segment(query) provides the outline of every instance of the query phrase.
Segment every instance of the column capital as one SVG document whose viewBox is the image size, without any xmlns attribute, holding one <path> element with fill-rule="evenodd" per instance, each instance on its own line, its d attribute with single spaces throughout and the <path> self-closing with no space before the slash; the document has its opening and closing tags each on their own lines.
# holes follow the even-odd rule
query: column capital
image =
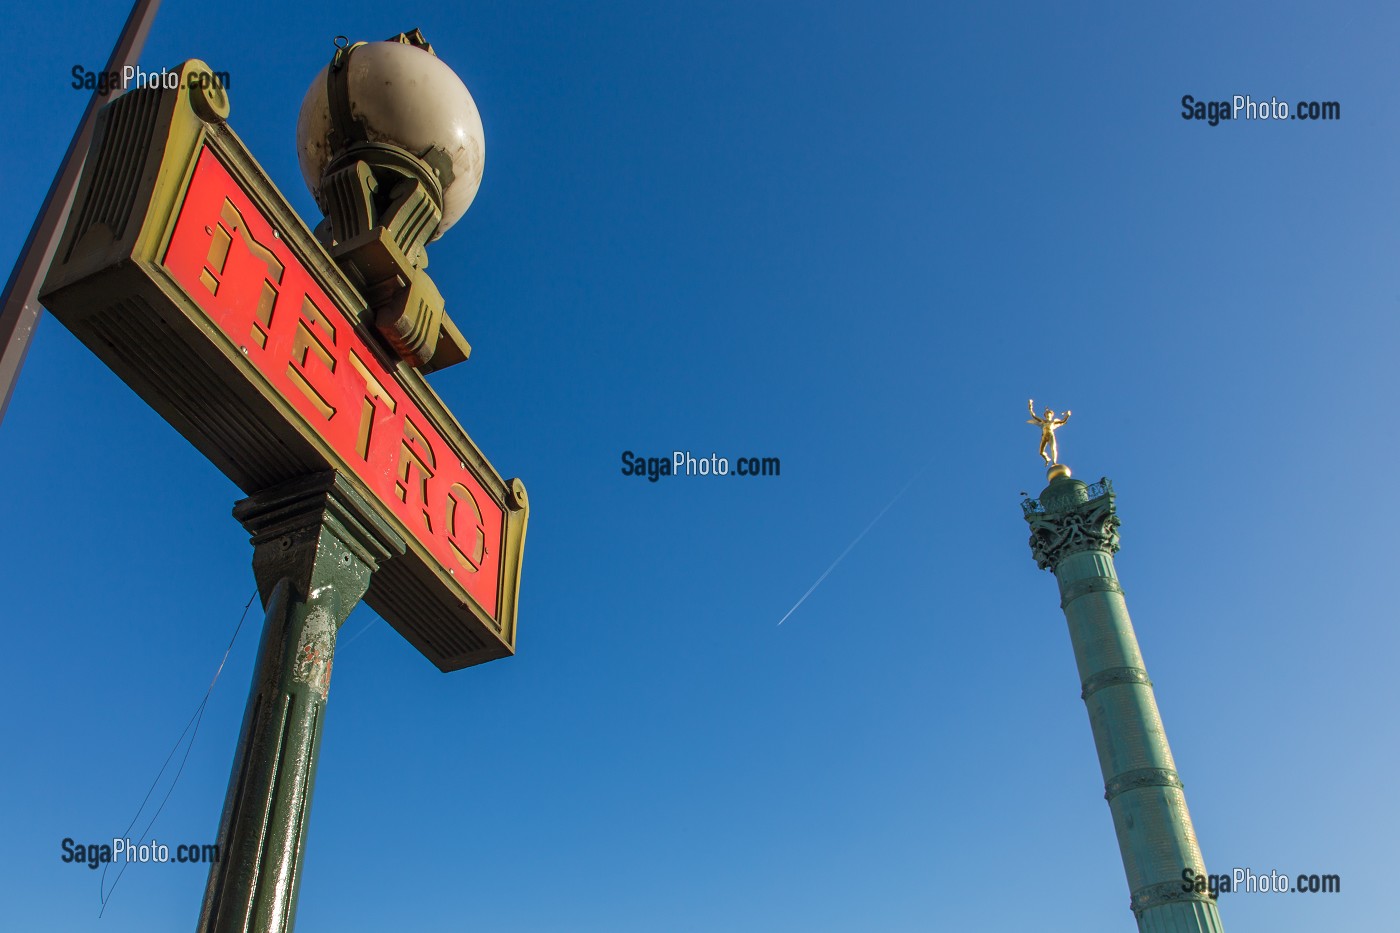
<svg viewBox="0 0 1400 933">
<path fill-rule="evenodd" d="M 1066 555 L 1085 550 L 1099 550 L 1111 555 L 1119 549 L 1118 519 L 1115 506 L 1115 497 L 1111 482 L 1106 477 L 1091 486 L 1062 474 L 1053 479 L 1038 499 L 1025 499 L 1022 504 L 1024 515 L 1031 529 L 1030 544 L 1032 555 L 1039 568 L 1053 570 Z"/>
<path fill-rule="evenodd" d="M 265 606 L 279 580 L 288 579 L 296 600 L 310 599 L 318 577 L 353 566 L 359 568 L 364 584 L 348 603 L 358 600 L 380 562 L 405 553 L 405 542 L 343 476 L 333 470 L 308 475 L 257 493 L 234 504 L 233 514 L 251 535 L 254 552 L 254 572 Z"/>
</svg>

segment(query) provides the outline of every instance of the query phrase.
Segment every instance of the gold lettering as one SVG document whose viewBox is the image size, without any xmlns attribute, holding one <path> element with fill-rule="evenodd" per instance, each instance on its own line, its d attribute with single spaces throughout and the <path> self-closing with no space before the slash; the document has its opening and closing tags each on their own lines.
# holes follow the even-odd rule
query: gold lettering
<svg viewBox="0 0 1400 933">
<path fill-rule="evenodd" d="M 252 339 L 262 348 L 266 348 L 274 308 L 278 293 L 271 283 L 264 280 L 255 313 L 255 321 L 251 334 Z"/>
<path fill-rule="evenodd" d="M 220 223 L 216 225 L 211 238 L 210 249 L 203 269 L 200 274 L 200 279 L 213 295 L 217 295 L 232 238 Z"/>
<path fill-rule="evenodd" d="M 334 416 L 336 410 L 312 384 L 306 374 L 308 356 L 313 355 L 318 358 L 329 373 L 334 373 L 335 360 L 312 326 L 319 327 L 333 346 L 335 339 L 335 328 L 308 296 L 303 299 L 302 316 L 297 322 L 292 351 L 292 360 L 287 369 L 287 375 L 327 420 Z"/>
<path fill-rule="evenodd" d="M 482 513 L 478 503 L 468 487 L 461 483 L 455 483 L 449 490 L 446 501 L 446 533 L 450 547 L 464 568 L 471 573 L 479 571 L 486 554 L 486 540 Z M 457 521 L 459 513 L 459 506 L 465 503 L 469 507 L 470 517 L 474 520 L 476 536 L 470 556 L 459 547 Z"/>
<path fill-rule="evenodd" d="M 352 368 L 364 382 L 364 389 L 361 406 L 361 418 L 357 438 L 356 449 L 362 459 L 368 461 L 374 418 L 378 403 L 384 404 L 391 413 L 397 410 L 397 402 L 371 373 L 368 368 L 352 348 L 347 355 Z"/>
<path fill-rule="evenodd" d="M 255 321 L 249 336 L 260 348 L 266 348 L 273 310 L 278 293 L 273 283 L 280 283 L 286 268 L 271 250 L 251 238 L 242 215 L 229 198 L 224 199 L 219 220 L 212 232 L 210 249 L 199 278 L 212 294 L 217 295 L 227 263 L 233 234 L 237 233 L 247 250 L 268 268 L 257 305 Z"/>
<path fill-rule="evenodd" d="M 396 492 L 401 501 L 410 506 L 420 509 L 425 527 L 430 533 L 433 529 L 431 519 L 427 506 L 428 492 L 428 481 L 432 477 L 436 464 L 432 449 L 424 434 L 409 417 L 405 417 L 400 451 Z M 410 502 L 410 490 L 415 502 Z M 416 469 L 417 478 L 412 475 Z"/>
</svg>

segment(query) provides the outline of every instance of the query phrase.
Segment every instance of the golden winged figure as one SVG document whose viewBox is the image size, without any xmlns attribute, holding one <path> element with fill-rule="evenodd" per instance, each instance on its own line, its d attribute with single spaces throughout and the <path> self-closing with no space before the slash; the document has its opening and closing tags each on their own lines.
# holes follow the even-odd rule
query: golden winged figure
<svg viewBox="0 0 1400 933">
<path fill-rule="evenodd" d="M 1055 431 L 1066 423 L 1071 415 L 1071 410 L 1065 410 L 1062 417 L 1057 418 L 1053 409 L 1049 408 L 1045 409 L 1043 418 L 1036 415 L 1033 400 L 1028 398 L 1028 409 L 1031 416 L 1027 423 L 1038 425 L 1041 430 L 1041 437 L 1039 447 L 1039 453 L 1047 465 L 1058 464 L 1058 452 Z M 1047 446 L 1050 451 L 1047 455 Z"/>
</svg>

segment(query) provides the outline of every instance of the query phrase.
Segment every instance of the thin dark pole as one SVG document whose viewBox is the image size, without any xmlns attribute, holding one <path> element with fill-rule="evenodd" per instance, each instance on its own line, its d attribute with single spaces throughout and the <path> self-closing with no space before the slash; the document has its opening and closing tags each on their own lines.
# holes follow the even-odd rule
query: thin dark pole
<svg viewBox="0 0 1400 933">
<path fill-rule="evenodd" d="M 98 110 L 114 92 L 104 96 L 95 90 L 88 103 L 77 131 L 69 146 L 0 297 L 0 422 L 5 414 L 42 310 L 36 298 L 57 246 L 58 237 L 68 217 L 91 139 Z M 136 0 L 106 66 L 106 73 L 121 72 L 125 66 L 136 66 L 159 5 L 159 0 Z"/>
</svg>

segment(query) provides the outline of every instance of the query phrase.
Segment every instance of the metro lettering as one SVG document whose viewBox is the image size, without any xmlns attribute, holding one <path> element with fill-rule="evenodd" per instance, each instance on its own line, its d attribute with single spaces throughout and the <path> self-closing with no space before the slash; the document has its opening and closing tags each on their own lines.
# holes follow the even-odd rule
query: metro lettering
<svg viewBox="0 0 1400 933">
<path fill-rule="evenodd" d="M 386 356 L 355 329 L 354 320 L 330 298 L 219 161 L 208 149 L 201 153 L 163 262 L 171 277 L 188 292 L 260 375 L 263 384 L 293 408 L 312 435 L 319 437 L 442 568 L 457 571 L 457 580 L 493 618 L 497 616 L 505 513 L 431 419 L 395 377 Z"/>
</svg>

